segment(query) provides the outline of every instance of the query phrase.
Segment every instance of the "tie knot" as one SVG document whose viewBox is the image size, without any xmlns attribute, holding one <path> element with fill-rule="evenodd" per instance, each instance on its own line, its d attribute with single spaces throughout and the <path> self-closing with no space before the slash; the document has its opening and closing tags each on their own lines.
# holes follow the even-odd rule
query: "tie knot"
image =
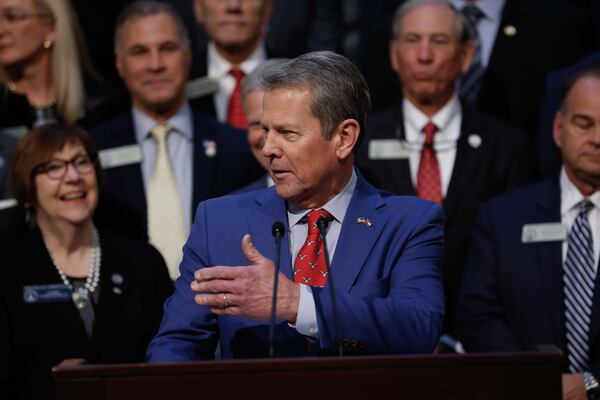
<svg viewBox="0 0 600 400">
<path fill-rule="evenodd" d="M 160 143 L 165 141 L 167 135 L 172 129 L 169 125 L 163 124 L 159 124 L 154 127 L 150 132 L 153 137 Z"/>
<path fill-rule="evenodd" d="M 479 21 L 479 20 L 485 16 L 485 15 L 481 10 L 480 8 L 473 4 L 467 4 L 462 10 L 463 15 L 464 15 L 468 22 L 472 25 L 476 25 Z"/>
<path fill-rule="evenodd" d="M 430 122 L 428 122 L 423 128 L 422 130 L 425 135 L 425 139 L 424 146 L 428 146 L 432 145 L 433 141 L 433 136 L 437 133 L 439 129 L 434 123 Z"/>
<path fill-rule="evenodd" d="M 333 216 L 327 211 L 323 209 L 317 209 L 310 211 L 307 215 L 307 220 L 309 227 L 309 231 L 311 231 L 317 229 L 317 224 L 318 220 L 322 217 L 326 218 L 328 222 L 329 221 L 333 220 Z"/>
<path fill-rule="evenodd" d="M 229 70 L 229 75 L 233 76 L 236 80 L 236 82 L 241 82 L 241 81 L 245 75 L 244 71 L 237 67 L 234 67 Z"/>
<path fill-rule="evenodd" d="M 586 199 L 583 199 L 579 204 L 579 213 L 585 215 L 594 207 L 594 205 L 590 200 Z"/>
</svg>

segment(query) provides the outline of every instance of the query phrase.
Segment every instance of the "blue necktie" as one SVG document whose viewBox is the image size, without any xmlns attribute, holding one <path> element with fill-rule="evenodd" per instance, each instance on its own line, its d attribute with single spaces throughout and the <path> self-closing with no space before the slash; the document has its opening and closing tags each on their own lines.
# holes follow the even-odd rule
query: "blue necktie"
<svg viewBox="0 0 600 400">
<path fill-rule="evenodd" d="M 592 231 L 587 216 L 593 205 L 589 200 L 584 200 L 579 203 L 580 210 L 568 235 L 568 248 L 564 268 L 565 318 L 566 324 L 568 368 L 572 372 L 580 372 L 588 368 L 589 358 L 589 331 L 592 309 L 595 278 Z"/>
</svg>

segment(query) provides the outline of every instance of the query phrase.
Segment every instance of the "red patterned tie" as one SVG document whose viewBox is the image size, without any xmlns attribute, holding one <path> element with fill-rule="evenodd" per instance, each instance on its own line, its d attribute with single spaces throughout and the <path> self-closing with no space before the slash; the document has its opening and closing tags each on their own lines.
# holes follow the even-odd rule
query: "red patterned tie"
<svg viewBox="0 0 600 400">
<path fill-rule="evenodd" d="M 326 285 L 328 272 L 325 257 L 324 245 L 320 237 L 317 222 L 321 216 L 325 217 L 329 222 L 333 219 L 332 215 L 323 209 L 317 209 L 309 212 L 307 216 L 308 226 L 308 232 L 306 240 L 304 244 L 299 251 L 295 262 L 293 271 L 294 275 L 294 282 L 311 286 L 322 287 Z"/>
<path fill-rule="evenodd" d="M 247 129 L 248 125 L 242 105 L 241 92 L 241 84 L 245 74 L 241 69 L 234 67 L 228 73 L 235 78 L 235 87 L 230 97 L 228 108 L 227 123 L 235 127 L 243 129 Z"/>
<path fill-rule="evenodd" d="M 425 134 L 425 139 L 421 153 L 421 157 L 417 174 L 417 186 L 416 190 L 417 196 L 424 199 L 431 200 L 441 205 L 443 201 L 441 189 L 441 182 L 439 165 L 433 145 L 433 140 L 434 134 L 438 131 L 438 127 L 429 121 L 422 130 Z"/>
</svg>

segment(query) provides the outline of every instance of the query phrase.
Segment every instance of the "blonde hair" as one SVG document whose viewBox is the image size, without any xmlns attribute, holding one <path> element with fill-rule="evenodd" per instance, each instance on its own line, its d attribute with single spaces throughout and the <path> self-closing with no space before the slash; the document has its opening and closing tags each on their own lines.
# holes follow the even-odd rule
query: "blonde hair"
<svg viewBox="0 0 600 400">
<path fill-rule="evenodd" d="M 82 73 L 82 69 L 87 60 L 87 56 L 77 18 L 68 1 L 64 0 L 33 0 L 34 5 L 38 7 L 43 16 L 47 16 L 48 21 L 53 24 L 56 31 L 56 42 L 52 44 L 51 52 L 52 85 L 56 102 L 56 109 L 61 119 L 67 124 L 74 124 L 84 111 L 85 92 Z M 5 69 L 0 65 L 0 81 L 7 82 L 7 75 Z"/>
</svg>

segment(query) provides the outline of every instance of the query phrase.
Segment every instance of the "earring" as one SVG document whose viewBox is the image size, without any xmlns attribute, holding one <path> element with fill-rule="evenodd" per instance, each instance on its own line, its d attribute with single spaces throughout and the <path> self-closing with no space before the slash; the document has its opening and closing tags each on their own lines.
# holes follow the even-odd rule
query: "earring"
<svg viewBox="0 0 600 400">
<path fill-rule="evenodd" d="M 53 43 L 49 40 L 47 40 L 43 42 L 43 45 L 44 49 L 48 49 L 52 47 Z"/>
</svg>

